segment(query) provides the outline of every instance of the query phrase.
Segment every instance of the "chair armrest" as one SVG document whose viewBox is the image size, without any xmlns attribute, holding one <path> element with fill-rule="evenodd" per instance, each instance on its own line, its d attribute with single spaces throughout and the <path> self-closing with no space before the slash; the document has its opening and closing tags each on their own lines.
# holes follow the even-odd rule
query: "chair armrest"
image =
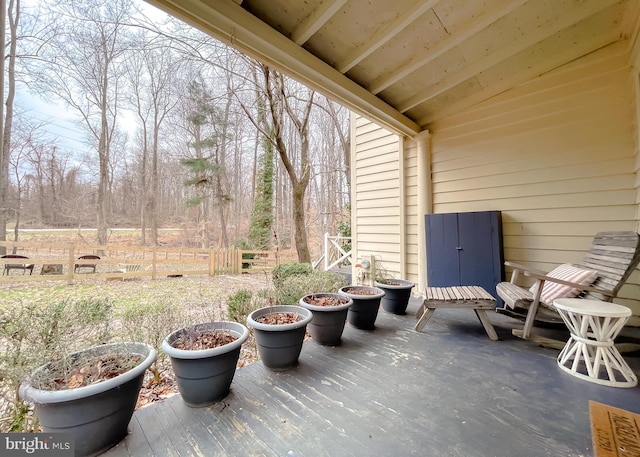
<svg viewBox="0 0 640 457">
<path fill-rule="evenodd" d="M 506 261 L 505 260 L 504 265 L 512 268 L 515 269 L 521 270 L 525 272 L 530 272 L 535 273 L 540 275 L 544 275 L 547 273 L 544 271 L 533 268 L 519 264 L 512 262 Z"/>
<path fill-rule="evenodd" d="M 606 296 L 612 297 L 615 295 L 612 291 L 601 289 L 588 285 L 584 285 L 577 283 L 570 282 L 556 278 L 547 276 L 547 275 L 529 271 L 525 271 L 525 276 L 532 277 L 538 280 L 545 281 L 566 285 L 582 291 L 586 291 L 599 293 Z"/>
<path fill-rule="evenodd" d="M 511 276 L 510 281 L 513 284 L 517 284 L 519 276 L 521 271 L 526 273 L 527 272 L 532 272 L 538 274 L 545 275 L 546 272 L 539 270 L 526 266 L 512 262 L 506 261 L 505 260 L 504 265 L 512 268 Z"/>
</svg>

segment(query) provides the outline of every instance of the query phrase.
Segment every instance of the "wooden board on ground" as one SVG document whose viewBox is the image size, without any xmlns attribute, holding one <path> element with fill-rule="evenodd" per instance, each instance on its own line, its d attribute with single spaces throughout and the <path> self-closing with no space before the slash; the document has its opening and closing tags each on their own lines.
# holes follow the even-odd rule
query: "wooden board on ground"
<svg viewBox="0 0 640 457">
<path fill-rule="evenodd" d="M 640 456 L 640 415 L 594 401 L 589 401 L 591 424 L 592 439 L 595 457 L 615 457 L 636 456 Z"/>
</svg>

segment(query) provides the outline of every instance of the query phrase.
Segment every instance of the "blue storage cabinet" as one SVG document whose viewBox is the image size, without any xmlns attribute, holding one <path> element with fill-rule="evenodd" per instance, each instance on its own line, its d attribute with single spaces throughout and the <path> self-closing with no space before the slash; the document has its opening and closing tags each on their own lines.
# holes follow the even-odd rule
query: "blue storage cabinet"
<svg viewBox="0 0 640 457">
<path fill-rule="evenodd" d="M 482 287 L 497 299 L 496 285 L 504 279 L 504 268 L 501 211 L 486 211 L 484 212 L 472 212 L 431 214 L 425 215 L 427 262 L 427 278 L 429 287 L 440 287 L 466 285 L 474 285 Z M 497 306 L 503 306 L 500 299 Z"/>
</svg>

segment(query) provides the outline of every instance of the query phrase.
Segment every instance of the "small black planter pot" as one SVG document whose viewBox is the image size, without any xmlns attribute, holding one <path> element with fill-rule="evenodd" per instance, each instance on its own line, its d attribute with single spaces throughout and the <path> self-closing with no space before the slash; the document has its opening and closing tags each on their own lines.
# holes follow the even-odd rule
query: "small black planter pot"
<svg viewBox="0 0 640 457">
<path fill-rule="evenodd" d="M 304 339 L 307 324 L 311 321 L 313 316 L 310 310 L 297 306 L 289 305 L 281 305 L 262 308 L 254 311 L 247 317 L 247 325 L 253 328 L 259 355 L 265 367 L 273 371 L 284 371 L 297 365 Z M 302 320 L 294 323 L 277 325 L 265 324 L 256 321 L 261 317 L 273 313 L 293 313 L 301 315 Z"/>
<path fill-rule="evenodd" d="M 113 378 L 88 386 L 56 391 L 38 389 L 26 381 L 20 386 L 19 393 L 23 400 L 35 403 L 35 411 L 45 433 L 69 433 L 73 436 L 75 444 L 75 456 L 95 456 L 114 446 L 126 436 L 129 422 L 133 414 L 145 372 L 156 359 L 156 350 L 145 343 L 131 343 L 116 343 L 93 347 L 70 355 L 68 360 L 73 361 L 85 356 L 96 357 L 121 353 L 141 355 L 143 359 L 140 364 L 128 371 Z M 53 364 L 49 363 L 38 368 L 33 373 L 31 379 L 46 372 Z"/>
<path fill-rule="evenodd" d="M 344 328 L 349 307 L 353 305 L 353 300 L 340 294 L 332 293 L 319 293 L 305 296 L 300 299 L 299 305 L 313 312 L 313 317 L 309 325 L 309 331 L 313 340 L 322 345 L 335 346 L 341 344 L 341 338 Z M 319 306 L 308 302 L 316 298 L 332 298 L 344 302 L 336 305 Z"/>
<path fill-rule="evenodd" d="M 382 306 L 385 311 L 395 314 L 404 315 L 406 311 L 411 294 L 411 291 L 415 284 L 409 281 L 397 279 L 392 279 L 393 284 L 390 284 L 375 282 L 375 286 L 385 291 L 385 295 L 381 301 Z"/>
<path fill-rule="evenodd" d="M 170 357 L 177 384 L 184 402 L 191 407 L 204 407 L 222 399 L 227 396 L 234 376 L 242 344 L 248 339 L 249 331 L 245 326 L 236 322 L 217 321 L 192 325 L 192 326 L 180 329 L 167 336 L 162 343 L 162 351 Z M 174 342 L 188 335 L 194 335 L 225 330 L 237 337 L 235 341 L 219 347 L 201 350 L 184 350 L 173 347 Z"/>
<path fill-rule="evenodd" d="M 384 291 L 376 287 L 364 286 L 346 286 L 338 290 L 338 293 L 353 300 L 353 305 L 348 309 L 347 320 L 349 324 L 359 329 L 368 330 L 375 330 L 375 323 L 378 313 L 380 302 L 385 293 Z M 362 291 L 369 293 L 366 296 L 355 292 Z"/>
</svg>

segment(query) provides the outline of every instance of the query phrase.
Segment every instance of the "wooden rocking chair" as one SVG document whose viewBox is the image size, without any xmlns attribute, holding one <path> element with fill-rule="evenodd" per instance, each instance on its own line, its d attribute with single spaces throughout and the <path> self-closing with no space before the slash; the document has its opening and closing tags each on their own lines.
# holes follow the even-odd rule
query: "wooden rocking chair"
<svg viewBox="0 0 640 457">
<path fill-rule="evenodd" d="M 505 265 L 513 268 L 511 282 L 500 282 L 496 288 L 497 294 L 505 301 L 505 308 L 499 312 L 516 317 L 524 318 L 525 322 L 523 330 L 515 329 L 511 331 L 515 336 L 525 339 L 530 339 L 542 345 L 561 349 L 565 343 L 530 334 L 535 321 L 546 323 L 561 323 L 562 321 L 558 313 L 554 310 L 553 303 L 547 303 L 541 299 L 544 283 L 549 282 L 569 286 L 579 292 L 578 298 L 592 299 L 611 302 L 640 261 L 640 235 L 634 232 L 600 232 L 595 236 L 590 249 L 581 263 L 574 266 L 598 272 L 594 283 L 588 285 L 571 282 L 549 276 L 545 272 L 505 261 Z M 516 284 L 521 273 L 536 280 L 532 291 Z"/>
</svg>

